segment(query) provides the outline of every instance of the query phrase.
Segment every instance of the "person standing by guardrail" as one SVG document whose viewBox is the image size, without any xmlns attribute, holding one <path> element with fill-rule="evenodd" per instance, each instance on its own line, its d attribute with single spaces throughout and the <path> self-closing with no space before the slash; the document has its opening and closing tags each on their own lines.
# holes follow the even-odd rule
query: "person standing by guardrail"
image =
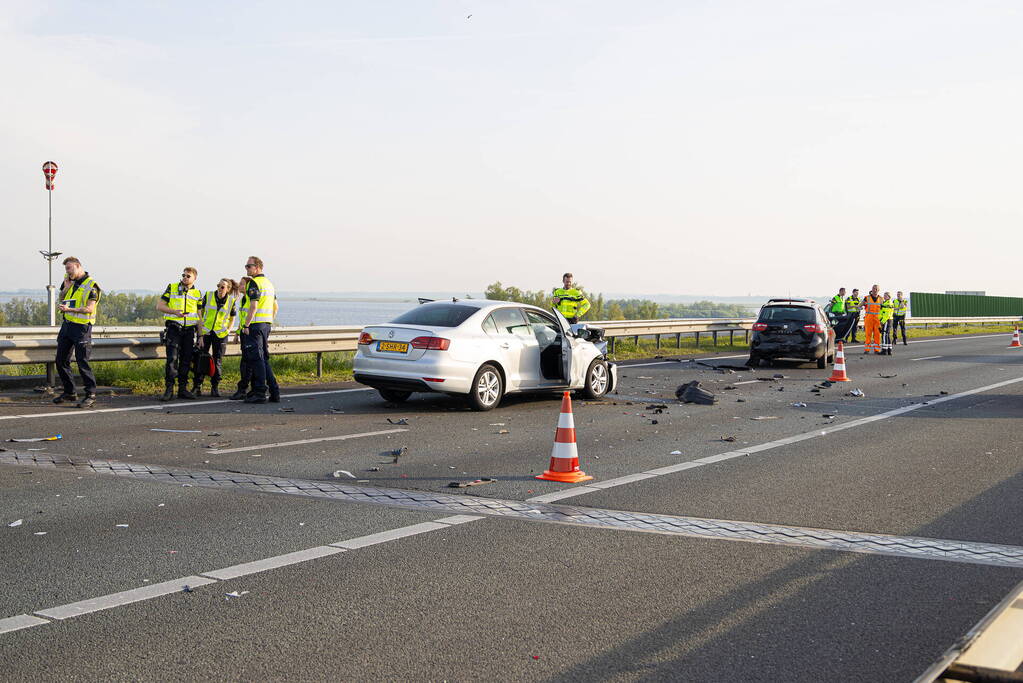
<svg viewBox="0 0 1023 683">
<path fill-rule="evenodd" d="M 165 392 L 159 400 L 168 401 L 173 400 L 175 380 L 178 385 L 178 398 L 195 399 L 195 395 L 188 390 L 188 376 L 196 341 L 196 333 L 199 320 L 199 304 L 203 297 L 202 292 L 194 286 L 197 276 L 197 269 L 187 266 L 183 270 L 179 283 L 169 283 L 156 305 L 156 311 L 164 314 L 165 328 L 163 335 L 166 351 L 165 376 Z"/>
<path fill-rule="evenodd" d="M 245 276 L 240 279 L 236 291 L 241 294 L 238 300 L 238 310 L 236 336 L 240 342 L 241 336 L 241 330 L 247 321 L 249 302 L 246 292 L 248 285 L 251 281 L 251 277 Z M 230 400 L 244 400 L 251 385 L 251 379 L 252 373 L 250 365 L 243 354 L 240 360 L 239 365 L 240 378 L 235 393 L 230 396 Z"/>
<path fill-rule="evenodd" d="M 563 276 L 563 287 L 553 289 L 553 304 L 563 316 L 567 319 L 570 324 L 574 324 L 590 309 L 590 303 L 580 289 L 574 287 L 574 275 L 567 271 Z"/>
<path fill-rule="evenodd" d="M 201 396 L 204 375 L 210 374 L 211 387 L 210 396 L 219 397 L 219 384 L 222 374 L 222 362 L 228 337 L 231 331 L 232 324 L 236 317 L 236 308 L 233 296 L 239 286 L 231 278 L 222 278 L 218 283 L 217 288 L 206 293 L 199 305 L 199 348 L 203 352 L 193 380 L 192 392 L 196 397 Z M 213 373 L 209 373 L 208 358 L 213 361 Z"/>
<path fill-rule="evenodd" d="M 882 354 L 887 355 L 892 355 L 893 340 L 892 335 L 892 319 L 894 308 L 894 302 L 892 301 L 890 292 L 885 292 L 883 298 L 881 306 L 881 312 L 879 318 L 879 322 L 881 326 L 882 340 Z"/>
<path fill-rule="evenodd" d="M 63 393 L 52 401 L 57 404 L 75 402 L 77 398 L 70 362 L 73 351 L 84 386 L 84 399 L 78 404 L 78 408 L 90 408 L 94 405 L 97 384 L 89 362 L 92 344 L 91 331 L 96 319 L 99 301 L 102 293 L 100 287 L 83 268 L 79 260 L 72 255 L 63 259 L 66 274 L 60 290 L 60 304 L 58 308 L 64 317 L 58 336 L 55 363 L 63 388 Z"/>
<path fill-rule="evenodd" d="M 241 331 L 241 342 L 243 359 L 250 364 L 252 375 L 252 387 L 245 399 L 246 403 L 280 402 L 280 391 L 269 360 L 268 339 L 278 308 L 274 286 L 263 273 L 263 261 L 258 257 L 250 256 L 245 264 L 246 272 L 252 278 L 246 289 L 249 304 Z"/>
<path fill-rule="evenodd" d="M 837 294 L 833 296 L 830 302 L 830 312 L 841 314 L 845 313 L 846 309 L 845 304 L 845 298 L 846 290 L 844 287 L 840 287 Z"/>
<path fill-rule="evenodd" d="M 865 297 L 861 306 L 864 311 L 864 327 L 865 337 L 864 354 L 868 354 L 872 351 L 876 354 L 881 355 L 880 328 L 879 318 L 881 311 L 882 298 L 879 294 L 879 285 L 875 284 L 871 289 L 869 294 Z"/>
<path fill-rule="evenodd" d="M 858 288 L 854 288 L 852 292 L 845 302 L 845 311 L 854 317 L 850 325 L 850 331 L 847 335 L 848 338 L 851 334 L 850 342 L 857 343 L 856 335 L 859 322 L 861 301 Z"/>
<path fill-rule="evenodd" d="M 908 311 L 909 301 L 903 298 L 903 292 L 898 291 L 895 299 L 893 302 L 894 306 L 892 322 L 892 344 L 897 344 L 898 332 L 901 327 L 903 345 L 907 345 L 907 341 L 905 319 Z"/>
</svg>

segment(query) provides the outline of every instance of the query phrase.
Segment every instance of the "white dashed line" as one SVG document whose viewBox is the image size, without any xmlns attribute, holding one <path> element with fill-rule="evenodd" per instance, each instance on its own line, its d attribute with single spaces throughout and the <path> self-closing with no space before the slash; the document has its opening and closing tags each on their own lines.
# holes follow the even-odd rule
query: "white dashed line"
<svg viewBox="0 0 1023 683">
<path fill-rule="evenodd" d="M 908 359 L 911 361 L 929 360 L 934 359 L 942 358 L 944 356 L 930 356 L 928 357 L 924 357 Z"/>
<path fill-rule="evenodd" d="M 53 619 L 61 620 L 175 593 L 181 592 L 187 586 L 191 588 L 216 583 L 214 579 L 197 576 L 189 576 L 181 578 L 120 592 L 63 605 L 35 612 L 36 615 Z"/>
<path fill-rule="evenodd" d="M 0 619 L 0 634 L 6 633 L 31 627 L 51 623 L 47 620 L 25 614 L 12 617 Z"/>
<path fill-rule="evenodd" d="M 352 439 L 364 437 L 384 435 L 409 431 L 405 429 L 392 429 L 372 432 L 351 434 L 335 436 L 275 443 L 240 447 L 225 449 L 212 449 L 205 451 L 208 454 L 224 454 L 256 450 L 262 450 L 282 447 Z"/>
</svg>

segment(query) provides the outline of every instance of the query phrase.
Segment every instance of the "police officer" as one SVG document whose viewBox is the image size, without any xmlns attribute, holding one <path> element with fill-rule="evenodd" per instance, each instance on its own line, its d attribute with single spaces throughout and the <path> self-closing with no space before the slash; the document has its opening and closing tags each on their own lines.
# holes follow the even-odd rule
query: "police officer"
<svg viewBox="0 0 1023 683">
<path fill-rule="evenodd" d="M 235 303 L 233 295 L 238 285 L 230 278 L 224 278 L 219 281 L 216 289 L 206 293 L 200 304 L 199 345 L 203 353 L 194 376 L 192 392 L 197 397 L 201 395 L 204 375 L 209 374 L 211 379 L 210 397 L 219 397 L 219 384 L 222 374 L 222 361 L 227 341 L 236 313 Z M 213 372 L 210 374 L 207 359 L 213 360 Z"/>
<path fill-rule="evenodd" d="M 846 311 L 845 297 L 846 291 L 845 287 L 841 287 L 836 295 L 831 298 L 830 305 L 830 312 L 841 314 Z"/>
<path fill-rule="evenodd" d="M 890 292 L 885 292 L 882 300 L 879 321 L 881 327 L 882 349 L 881 353 L 885 355 L 892 355 L 893 340 L 892 331 L 892 318 L 894 310 L 894 302 L 892 301 Z"/>
<path fill-rule="evenodd" d="M 199 305 L 204 296 L 194 285 L 197 275 L 196 268 L 186 266 L 183 270 L 179 283 L 169 283 L 156 305 L 157 311 L 164 314 L 166 359 L 165 370 L 165 392 L 159 400 L 168 401 L 173 400 L 175 380 L 178 384 L 178 398 L 195 399 L 195 395 L 188 390 L 188 375 L 196 342 L 196 334 L 199 321 Z"/>
<path fill-rule="evenodd" d="M 252 387 L 245 399 L 246 403 L 280 402 L 279 388 L 269 360 L 268 339 L 278 308 L 274 286 L 263 273 L 263 261 L 258 257 L 250 256 L 245 265 L 247 275 L 252 277 L 245 291 L 249 302 L 240 332 L 243 359 L 250 364 L 252 375 Z"/>
<path fill-rule="evenodd" d="M 572 273 L 564 273 L 563 278 L 563 287 L 553 289 L 553 303 L 570 324 L 574 324 L 590 309 L 590 304 L 581 290 L 574 287 L 574 277 Z"/>
<path fill-rule="evenodd" d="M 909 301 L 903 298 L 903 293 L 899 290 L 893 303 L 894 307 L 892 321 L 892 341 L 893 345 L 897 342 L 898 332 L 901 327 L 901 332 L 903 344 L 907 345 L 905 318 L 908 311 Z"/>
<path fill-rule="evenodd" d="M 850 327 L 850 331 L 847 336 L 851 335 L 851 342 L 857 342 L 856 335 L 860 317 L 860 309 L 861 301 L 858 288 L 854 288 L 852 292 L 845 302 L 845 311 L 853 316 L 853 319 Z"/>
<path fill-rule="evenodd" d="M 78 408 L 91 408 L 95 403 L 96 381 L 89 362 L 92 344 L 91 331 L 95 322 L 101 293 L 100 287 L 82 267 L 78 258 L 70 256 L 63 260 L 66 275 L 61 287 L 59 311 L 65 316 L 58 334 L 55 363 L 63 388 L 63 393 L 52 401 L 57 404 L 75 402 L 77 398 L 70 362 L 72 350 L 84 385 L 84 399 L 78 404 Z"/>
</svg>

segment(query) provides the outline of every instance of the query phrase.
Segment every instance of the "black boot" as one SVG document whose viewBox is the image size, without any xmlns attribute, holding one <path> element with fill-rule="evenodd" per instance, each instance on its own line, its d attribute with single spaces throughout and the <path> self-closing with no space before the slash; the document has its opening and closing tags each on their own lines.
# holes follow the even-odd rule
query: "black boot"
<svg viewBox="0 0 1023 683">
<path fill-rule="evenodd" d="M 212 397 L 220 397 L 220 395 L 218 389 L 218 384 L 214 383 L 211 386 L 210 394 L 208 394 Z"/>
<path fill-rule="evenodd" d="M 191 392 L 195 397 L 200 397 L 202 394 L 202 384 L 203 384 L 202 380 L 195 380 L 192 385 Z"/>
<path fill-rule="evenodd" d="M 174 396 L 174 388 L 173 384 L 167 384 L 164 393 L 159 400 L 166 402 L 173 400 Z"/>
<path fill-rule="evenodd" d="M 243 400 L 247 397 L 247 392 L 243 389 L 239 389 L 228 398 L 231 400 Z"/>
<path fill-rule="evenodd" d="M 191 392 L 189 390 L 183 385 L 179 387 L 178 398 L 192 400 L 193 400 L 197 397 Z"/>
<path fill-rule="evenodd" d="M 251 393 L 245 397 L 244 402 L 247 403 L 260 404 L 264 404 L 268 402 L 267 396 L 260 394 Z"/>
<path fill-rule="evenodd" d="M 53 399 L 53 403 L 57 404 L 68 403 L 72 403 L 78 400 L 76 394 L 62 394 Z"/>
</svg>

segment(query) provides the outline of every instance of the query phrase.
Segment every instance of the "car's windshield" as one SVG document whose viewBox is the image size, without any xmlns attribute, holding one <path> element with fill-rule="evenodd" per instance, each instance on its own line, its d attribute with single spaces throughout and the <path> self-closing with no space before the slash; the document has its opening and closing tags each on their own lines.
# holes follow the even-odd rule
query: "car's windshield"
<svg viewBox="0 0 1023 683">
<path fill-rule="evenodd" d="M 424 325 L 434 327 L 457 327 L 480 309 L 470 306 L 442 303 L 444 304 L 424 304 L 403 314 L 391 321 L 392 323 L 405 324 Z"/>
<path fill-rule="evenodd" d="M 815 322 L 815 318 L 813 309 L 806 307 L 772 306 L 761 310 L 759 320 L 764 322 L 771 321 Z"/>
</svg>

